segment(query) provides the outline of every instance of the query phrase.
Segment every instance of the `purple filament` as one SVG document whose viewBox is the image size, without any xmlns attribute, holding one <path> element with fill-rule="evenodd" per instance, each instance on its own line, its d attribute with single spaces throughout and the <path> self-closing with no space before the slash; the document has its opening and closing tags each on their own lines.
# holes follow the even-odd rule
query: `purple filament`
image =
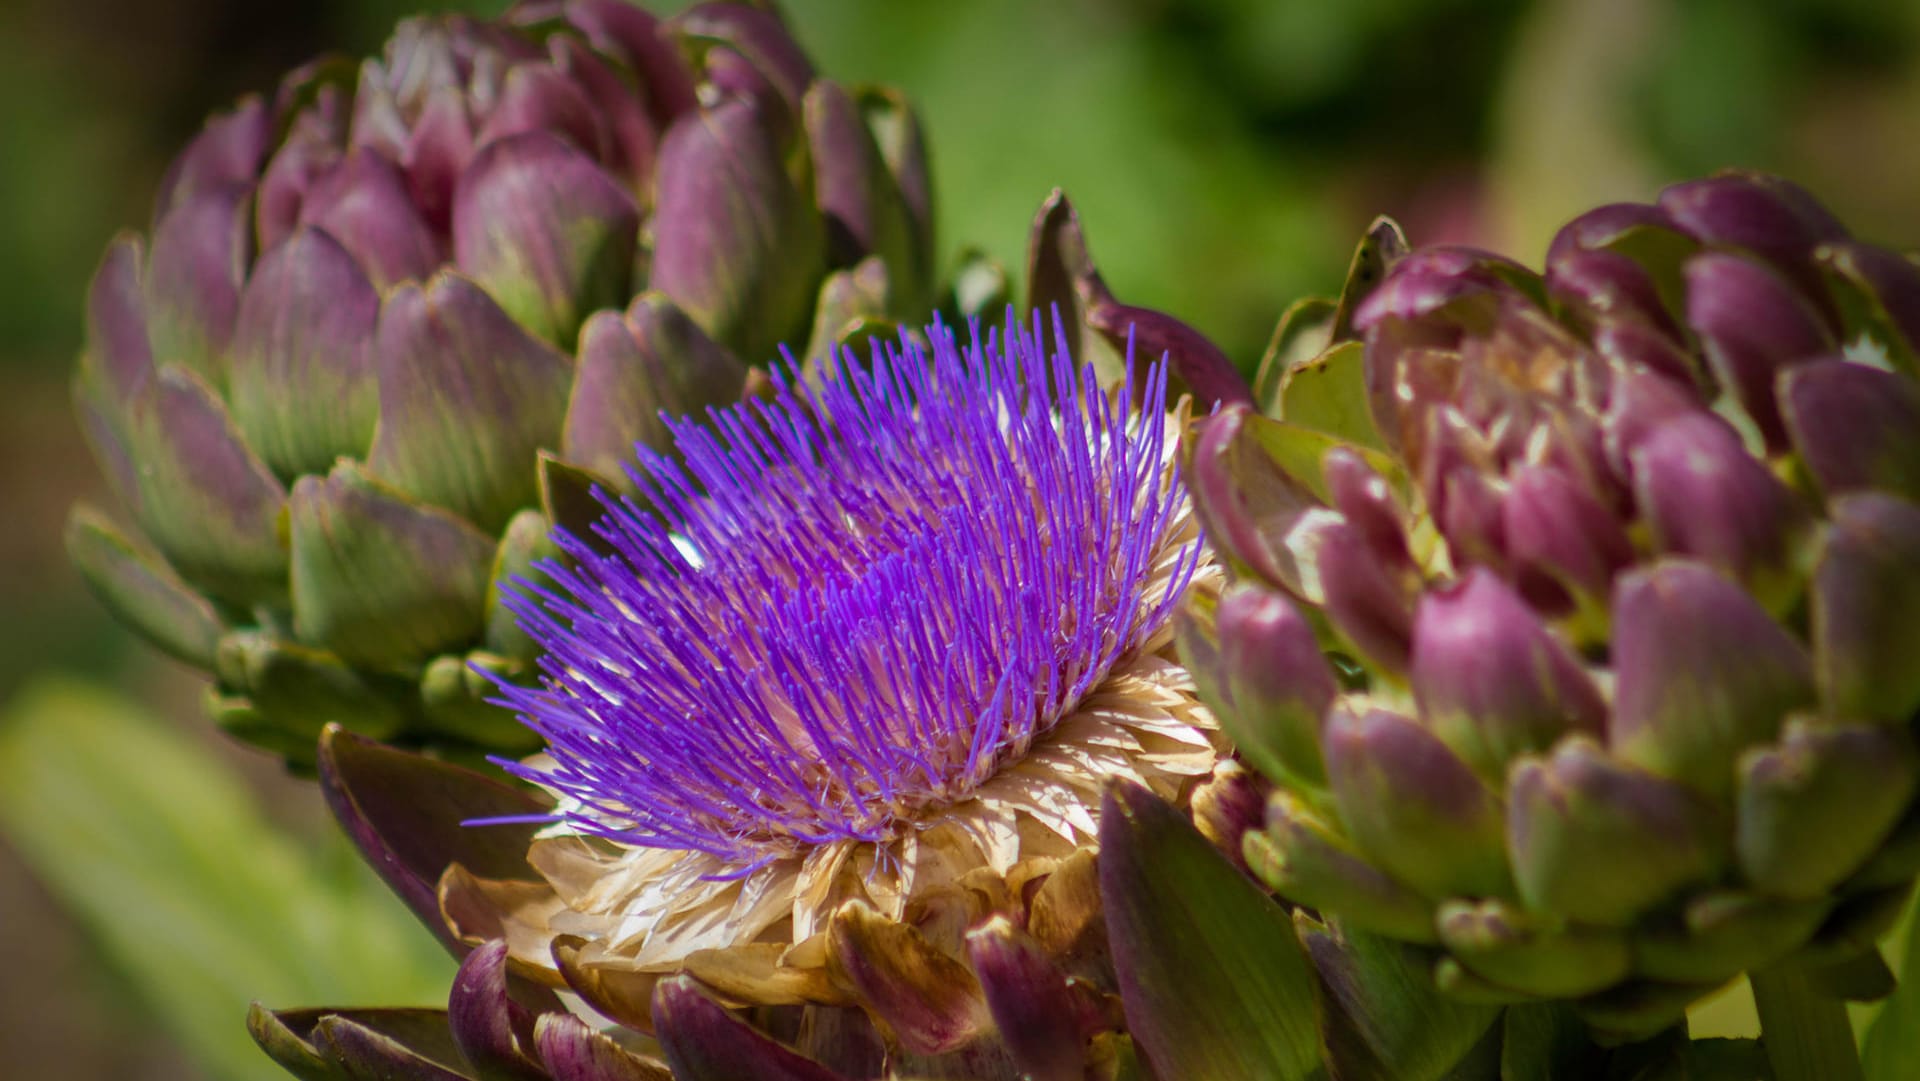
<svg viewBox="0 0 1920 1081">
<path fill-rule="evenodd" d="M 962 348 L 946 326 L 930 327 L 931 357 L 911 342 L 878 350 L 867 369 L 842 352 L 813 383 L 777 375 L 777 395 L 709 412 L 707 423 L 671 420 L 677 458 L 639 449 L 635 498 L 608 498 L 591 542 L 554 530 L 567 561 L 542 564 L 550 585 L 521 584 L 504 602 L 543 649 L 540 686 L 501 685 L 502 702 L 547 740 L 551 764 L 503 766 L 578 802 L 558 817 L 575 830 L 639 846 L 706 852 L 743 870 L 834 840 L 886 841 L 926 810 L 960 800 L 1047 732 L 1167 619 L 1200 554 L 1197 540 L 1183 540 L 1165 596 L 1146 596 L 1186 498 L 1167 473 L 1164 363 L 1108 392 L 1056 342 L 1050 357 L 1039 329 L 1011 322 Z"/>
</svg>

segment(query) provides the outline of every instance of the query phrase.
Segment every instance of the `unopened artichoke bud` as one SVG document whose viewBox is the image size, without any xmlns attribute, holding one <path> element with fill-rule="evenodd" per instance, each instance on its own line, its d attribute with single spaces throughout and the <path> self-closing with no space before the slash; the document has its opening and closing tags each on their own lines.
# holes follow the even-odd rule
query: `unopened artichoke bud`
<svg viewBox="0 0 1920 1081">
<path fill-rule="evenodd" d="M 1655 205 L 1602 207 L 1571 222 L 1552 243 L 1543 276 L 1499 256 L 1445 247 L 1394 254 L 1380 279 L 1357 285 L 1349 336 L 1261 383 L 1266 416 L 1234 404 L 1201 423 L 1187 450 L 1196 510 L 1236 579 L 1221 599 L 1192 597 L 1181 618 L 1181 643 L 1205 694 L 1277 787 L 1264 829 L 1242 839 L 1249 867 L 1282 894 L 1355 929 L 1441 949 L 1436 983 L 1479 1002 L 1565 1001 L 1609 1040 L 1655 1031 L 1723 981 L 1749 971 L 1762 993 L 1780 966 L 1877 963 L 1867 952 L 1913 884 L 1920 609 L 1920 401 L 1920 265 L 1854 239 L 1803 191 L 1773 177 L 1731 174 L 1669 188 Z M 1303 648 L 1337 666 L 1338 689 L 1304 716 L 1296 708 L 1330 685 Z M 1254 615 L 1286 608 L 1291 634 Z"/>
<path fill-rule="evenodd" d="M 843 349 L 830 364 L 776 371 L 765 396 L 666 424 L 673 444 L 630 463 L 637 498 L 602 493 L 591 535 L 553 529 L 558 557 L 533 560 L 544 583 L 507 586 L 499 602 L 538 646 L 536 685 L 495 675 L 493 695 L 542 745 L 506 770 L 535 787 L 514 789 L 456 765 L 328 729 L 319 764 L 331 808 L 379 873 L 465 960 L 446 1018 L 452 1038 L 483 1076 L 561 1076 L 542 1043 L 537 988 L 569 992 L 602 1017 L 654 1040 L 677 1078 L 826 1077 L 1109 1078 L 1126 1060 L 1131 1038 L 1119 966 L 1142 947 L 1107 930 L 1100 811 L 1117 778 L 1156 816 L 1152 835 L 1265 911 L 1276 907 L 1189 824 L 1194 813 L 1238 837 L 1261 828 L 1267 782 L 1238 766 L 1174 647 L 1173 615 L 1185 595 L 1219 587 L 1177 469 L 1188 404 L 1169 401 L 1166 363 L 1109 384 L 1032 325 L 1011 321 L 965 345 L 940 323 L 862 359 Z M 1135 915 L 1161 905 L 1132 896 Z"/>
<path fill-rule="evenodd" d="M 530 568 L 547 526 L 604 490 L 632 492 L 625 464 L 636 446 L 670 447 L 660 414 L 693 415 L 739 400 L 785 349 L 824 352 L 850 339 L 925 321 L 935 297 L 927 147 L 910 106 L 887 88 L 845 88 L 818 78 L 778 15 L 758 5 L 706 3 L 667 23 L 621 0 L 536 0 L 491 21 L 451 15 L 403 21 L 381 54 L 357 65 L 320 60 L 288 75 L 270 100 L 252 96 L 211 120 L 168 170 L 147 235 L 116 238 L 94 277 L 75 397 L 85 434 L 135 528 L 127 531 L 96 511 L 76 511 L 68 533 L 71 556 L 110 609 L 165 651 L 215 674 L 214 715 L 233 733 L 308 766 L 317 732 L 334 720 L 395 741 L 464 755 L 531 750 L 532 736 L 457 674 L 468 667 L 529 680 L 533 643 L 500 617 L 499 593 Z"/>
</svg>

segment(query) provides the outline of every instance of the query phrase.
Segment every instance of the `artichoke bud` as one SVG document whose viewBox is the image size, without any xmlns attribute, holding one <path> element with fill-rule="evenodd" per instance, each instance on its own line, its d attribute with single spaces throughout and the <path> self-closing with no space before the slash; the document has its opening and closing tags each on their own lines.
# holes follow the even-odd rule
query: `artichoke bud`
<svg viewBox="0 0 1920 1081">
<path fill-rule="evenodd" d="M 1920 323 L 1920 272 L 1900 254 L 1856 241 L 1803 191 L 1772 177 L 1731 174 L 1671 187 L 1656 204 L 1598 207 L 1555 235 L 1542 277 L 1499 256 L 1457 248 L 1416 249 L 1393 258 L 1361 292 L 1345 334 L 1318 323 L 1284 371 L 1262 371 L 1259 398 L 1278 418 L 1232 404 L 1197 424 L 1186 444 L 1189 483 L 1209 539 L 1238 581 L 1217 605 L 1192 600 L 1181 631 L 1195 675 L 1249 764 L 1276 783 L 1265 828 L 1241 840 L 1249 869 L 1283 895 L 1343 924 L 1440 950 L 1433 979 L 1448 994 L 1488 1004 L 1564 998 L 1600 1039 L 1626 1040 L 1672 1023 L 1691 1002 L 1742 971 L 1853 959 L 1883 933 L 1920 869 L 1920 781 L 1910 727 L 1920 694 L 1913 658 L 1920 642 L 1920 386 L 1913 360 Z M 1312 723 L 1273 732 L 1276 693 L 1325 686 L 1299 655 L 1318 641 L 1352 665 Z M 1302 632 L 1287 638 L 1251 615 L 1281 595 Z M 1337 403 L 1363 394 L 1372 425 L 1343 422 Z M 1296 417 L 1324 442 L 1302 454 Z M 1318 749 L 1324 782 L 1300 767 Z M 1297 356 L 1307 339 L 1326 342 L 1319 356 Z M 1328 302 L 1298 317 L 1327 319 Z"/>
<path fill-rule="evenodd" d="M 489 605 L 494 583 L 529 566 L 496 550 L 534 551 L 551 508 L 540 478 L 567 472 L 574 507 L 596 486 L 627 491 L 624 465 L 637 446 L 668 447 L 661 412 L 684 416 L 736 401 L 785 348 L 822 348 L 883 327 L 924 322 L 935 297 L 927 146 L 910 105 L 887 88 L 847 90 L 821 80 L 776 13 L 759 5 L 703 3 L 670 24 L 619 0 L 522 3 L 495 20 L 449 15 L 404 20 L 379 55 L 358 62 L 326 57 L 288 73 L 274 95 L 248 97 L 208 122 L 168 168 L 145 237 L 117 237 L 93 279 L 75 399 L 90 445 L 137 529 L 111 541 L 97 513 L 75 515 L 72 554 L 106 604 L 163 648 L 211 672 L 215 642 L 234 634 L 269 665 L 227 665 L 213 699 L 233 727 L 300 759 L 325 719 L 365 724 L 402 743 L 501 751 L 524 740 L 473 688 L 426 706 L 415 680 L 436 660 L 486 653 L 528 662 L 532 650 Z M 327 671 L 319 685 L 360 688 L 308 710 L 280 690 L 289 661 Z M 380 702 L 352 715 L 338 705 L 364 692 Z"/>
</svg>

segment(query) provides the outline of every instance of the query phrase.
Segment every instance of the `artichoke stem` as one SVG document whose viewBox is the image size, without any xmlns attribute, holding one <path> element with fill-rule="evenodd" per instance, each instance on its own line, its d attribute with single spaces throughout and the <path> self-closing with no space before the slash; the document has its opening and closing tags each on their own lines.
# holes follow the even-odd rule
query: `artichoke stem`
<svg viewBox="0 0 1920 1081">
<path fill-rule="evenodd" d="M 1803 967 L 1789 963 L 1749 974 L 1761 1027 L 1762 1041 L 1775 1081 L 1863 1081 L 1864 1076 L 1844 1003 L 1819 989 Z"/>
</svg>

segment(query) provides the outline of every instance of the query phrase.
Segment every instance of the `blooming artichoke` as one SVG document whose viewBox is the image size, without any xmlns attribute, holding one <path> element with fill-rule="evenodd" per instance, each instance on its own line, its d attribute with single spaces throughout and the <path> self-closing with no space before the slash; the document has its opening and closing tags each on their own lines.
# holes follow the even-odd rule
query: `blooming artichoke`
<svg viewBox="0 0 1920 1081">
<path fill-rule="evenodd" d="M 847 352 L 803 381 L 777 374 L 770 396 L 713 412 L 710 425 L 673 421 L 671 451 L 641 451 L 631 497 L 612 498 L 590 533 L 554 532 L 565 562 L 546 562 L 505 604 L 542 648 L 538 684 L 497 683 L 500 699 L 545 740 L 541 753 L 506 767 L 549 799 L 332 729 L 322 743 L 321 777 L 336 815 L 391 883 L 466 960 L 444 1023 L 465 1060 L 484 1077 L 511 1060 L 536 1076 L 571 1076 L 544 1039 L 586 1039 L 570 1019 L 537 1026 L 528 1013 L 564 989 L 631 1034 L 652 1033 L 679 1077 L 1112 1077 L 1126 1057 L 1119 992 L 1133 968 L 1110 960 L 1093 847 L 1128 816 L 1158 823 L 1223 761 L 1223 746 L 1186 673 L 1171 661 L 1171 614 L 1184 593 L 1215 580 L 1173 469 L 1183 411 L 1166 412 L 1164 365 L 1109 385 L 1014 322 L 966 349 L 939 324 L 860 367 Z M 255 1034 L 282 1063 L 346 1062 L 355 1054 L 315 1013 L 255 1014 Z M 1186 826 L 1195 846 L 1231 881 L 1239 877 Z M 1116 778 L 1137 787 L 1109 797 Z"/>
<path fill-rule="evenodd" d="M 1804 191 L 1772 176 L 1729 174 L 1667 188 L 1655 204 L 1603 206 L 1572 221 L 1553 239 L 1543 275 L 1490 253 L 1453 248 L 1407 250 L 1390 223 L 1370 234 L 1343 300 L 1303 306 L 1279 333 L 1253 405 L 1232 404 L 1204 423 L 1190 443 L 1188 478 L 1201 519 L 1236 580 L 1219 596 L 1193 593 L 1179 620 L 1182 654 L 1242 754 L 1277 786 L 1264 816 L 1239 838 L 1247 865 L 1283 897 L 1359 931 L 1425 950 L 1437 986 L 1466 1002 L 1567 1004 L 1602 1040 L 1638 1039 L 1675 1022 L 1692 1001 L 1749 972 L 1778 1076 L 1806 1076 L 1782 1065 L 1771 1019 L 1824 997 L 1884 994 L 1889 978 L 1872 947 L 1910 898 L 1920 859 L 1920 755 L 1920 265 L 1854 238 Z"/>
<path fill-rule="evenodd" d="M 531 749 L 535 737 L 487 699 L 490 678 L 528 675 L 536 646 L 501 605 L 503 585 L 549 551 L 548 522 L 591 507 L 590 487 L 625 488 L 619 466 L 636 442 L 665 446 L 660 415 L 736 401 L 783 345 L 811 350 L 929 312 L 933 243 L 926 156 L 915 117 L 896 93 L 820 80 L 771 8 L 706 2 L 665 23 L 619 0 L 568 0 L 521 5 L 496 22 L 449 16 L 404 21 L 377 59 L 315 62 L 287 76 L 270 102 L 254 96 L 210 121 L 167 172 L 148 237 L 122 236 L 110 246 L 93 284 L 76 400 L 97 459 L 139 529 L 127 535 L 94 510 L 77 510 L 68 533 L 72 557 L 110 609 L 164 650 L 216 675 L 210 710 L 231 732 L 301 761 L 331 719 L 384 739 L 460 752 Z"/>
</svg>

